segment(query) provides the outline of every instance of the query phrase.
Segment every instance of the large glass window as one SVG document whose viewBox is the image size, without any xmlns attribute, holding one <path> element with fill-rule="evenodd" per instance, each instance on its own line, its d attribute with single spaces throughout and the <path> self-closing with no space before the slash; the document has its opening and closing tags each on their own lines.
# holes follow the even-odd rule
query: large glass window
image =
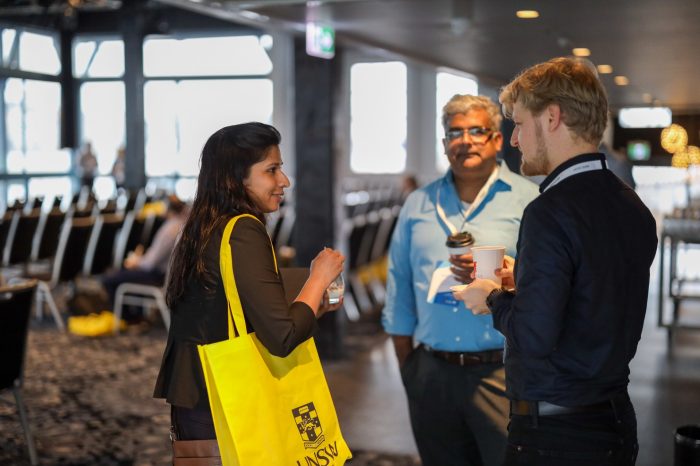
<svg viewBox="0 0 700 466">
<path fill-rule="evenodd" d="M 225 76 L 248 75 L 268 75 L 272 70 L 272 63 L 265 50 L 264 44 L 258 36 L 228 36 L 226 37 L 167 38 L 147 38 L 144 44 L 144 75 L 149 77 L 164 76 Z"/>
<path fill-rule="evenodd" d="M 7 68 L 56 76 L 61 73 L 61 63 L 58 48 L 58 41 L 57 36 L 48 33 L 32 32 L 14 28 L 3 28 L 0 37 L 2 44 L 2 65 Z"/>
<path fill-rule="evenodd" d="M 436 166 L 439 172 L 445 172 L 450 165 L 444 151 L 444 146 L 442 141 L 445 133 L 442 121 L 442 110 L 445 104 L 456 94 L 463 94 L 478 95 L 478 83 L 476 78 L 445 72 L 438 72 L 436 75 L 436 117 Z"/>
<path fill-rule="evenodd" d="M 254 79 L 250 80 L 210 80 L 152 81 L 147 83 L 144 90 L 146 130 L 146 175 L 151 176 L 161 176 L 175 174 L 186 176 L 196 176 L 199 170 L 199 156 L 206 139 L 215 131 L 221 127 L 248 121 L 259 121 L 271 124 L 273 107 L 273 90 L 272 81 L 268 79 Z"/>
<path fill-rule="evenodd" d="M 61 92 L 59 83 L 13 78 L 8 78 L 6 82 L 4 96 L 7 139 L 6 140 L 6 163 L 7 173 L 60 173 L 70 170 L 70 156 L 64 151 L 59 150 L 60 135 Z"/>
<path fill-rule="evenodd" d="M 124 45 L 122 40 L 114 39 L 98 39 L 80 38 L 75 41 L 73 46 L 74 66 L 73 73 L 76 78 L 90 78 L 121 77 L 124 72 Z"/>
<path fill-rule="evenodd" d="M 351 170 L 356 173 L 399 173 L 405 170 L 406 162 L 407 108 L 407 72 L 405 64 L 400 62 L 384 62 L 382 63 L 358 63 L 351 67 L 350 85 L 351 89 L 350 103 L 351 123 L 350 132 L 351 142 L 350 162 Z"/>
<path fill-rule="evenodd" d="M 165 38 L 147 38 L 144 44 L 144 75 L 151 77 L 144 86 L 145 128 L 145 174 L 150 177 L 176 176 L 181 177 L 195 177 L 199 170 L 199 157 L 206 139 L 215 131 L 224 126 L 250 121 L 272 122 L 273 102 L 273 83 L 267 76 L 272 70 L 272 64 L 266 50 L 270 48 L 269 38 L 253 36 L 225 36 L 219 37 Z M 176 184 L 181 191 L 191 190 L 191 182 Z M 197 79 L 186 79 L 194 75 Z"/>
<path fill-rule="evenodd" d="M 1 34 L 0 39 L 2 42 L 2 62 L 5 67 L 14 68 L 18 65 L 12 65 L 11 58 L 15 49 L 15 41 L 17 37 L 17 31 L 12 28 L 7 28 L 2 30 L 2 36 Z"/>
<path fill-rule="evenodd" d="M 98 170 L 100 174 L 109 174 L 116 157 L 117 151 L 125 142 L 125 91 L 123 82 L 119 81 L 84 82 L 80 89 L 80 137 L 81 143 L 90 142 L 98 163 Z"/>
</svg>

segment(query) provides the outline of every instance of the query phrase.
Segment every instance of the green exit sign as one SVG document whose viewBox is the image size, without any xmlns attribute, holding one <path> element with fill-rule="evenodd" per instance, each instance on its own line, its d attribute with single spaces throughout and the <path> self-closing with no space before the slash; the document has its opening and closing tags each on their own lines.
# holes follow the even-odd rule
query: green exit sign
<svg viewBox="0 0 700 466">
<path fill-rule="evenodd" d="M 309 22 L 306 27 L 306 50 L 308 55 L 329 59 L 334 57 L 335 49 L 335 33 L 333 28 L 329 26 L 321 25 L 317 23 Z"/>
</svg>

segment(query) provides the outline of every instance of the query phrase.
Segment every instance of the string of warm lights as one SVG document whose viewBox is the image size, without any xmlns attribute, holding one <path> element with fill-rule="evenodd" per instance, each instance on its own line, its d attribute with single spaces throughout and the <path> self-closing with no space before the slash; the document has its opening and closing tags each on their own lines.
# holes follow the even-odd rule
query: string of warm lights
<svg viewBox="0 0 700 466">
<path fill-rule="evenodd" d="M 680 125 L 676 124 L 672 124 L 661 131 L 661 144 L 664 150 L 673 155 L 671 165 L 678 168 L 687 168 L 692 165 L 700 165 L 700 149 L 696 146 L 688 145 L 688 138 L 687 131 Z"/>
</svg>

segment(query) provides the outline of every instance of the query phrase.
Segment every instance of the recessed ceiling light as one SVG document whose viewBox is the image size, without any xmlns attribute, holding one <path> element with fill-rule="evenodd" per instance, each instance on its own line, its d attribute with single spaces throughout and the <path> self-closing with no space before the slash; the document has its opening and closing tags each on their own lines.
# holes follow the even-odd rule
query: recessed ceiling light
<svg viewBox="0 0 700 466">
<path fill-rule="evenodd" d="M 572 51 L 573 55 L 579 57 L 587 57 L 591 55 L 590 49 L 586 48 L 574 48 Z"/>
<path fill-rule="evenodd" d="M 600 74 L 611 74 L 613 70 L 613 67 L 610 65 L 606 64 L 602 64 L 597 66 L 597 69 Z"/>
<path fill-rule="evenodd" d="M 615 76 L 614 79 L 615 84 L 616 84 L 620 86 L 625 86 L 629 84 L 629 80 L 626 76 L 618 75 L 620 76 Z"/>
<path fill-rule="evenodd" d="M 535 10 L 519 10 L 515 13 L 517 17 L 523 19 L 534 19 L 539 17 L 539 12 Z"/>
</svg>

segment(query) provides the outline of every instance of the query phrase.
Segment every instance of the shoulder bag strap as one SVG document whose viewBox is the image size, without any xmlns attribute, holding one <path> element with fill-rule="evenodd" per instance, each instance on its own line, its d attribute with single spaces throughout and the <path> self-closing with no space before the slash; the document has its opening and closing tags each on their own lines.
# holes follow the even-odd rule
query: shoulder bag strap
<svg viewBox="0 0 700 466">
<path fill-rule="evenodd" d="M 238 329 L 238 336 L 247 334 L 247 328 L 240 299 L 234 277 L 233 270 L 232 253 L 230 245 L 230 237 L 233 229 L 236 223 L 240 218 L 249 217 L 259 221 L 259 219 L 249 214 L 241 214 L 230 219 L 225 228 L 223 234 L 220 249 L 220 270 L 224 285 L 228 308 L 228 331 L 229 339 L 234 339 L 236 334 L 235 329 Z M 278 272 L 278 268 L 274 249 L 270 240 L 270 245 L 273 257 L 276 272 Z"/>
</svg>

